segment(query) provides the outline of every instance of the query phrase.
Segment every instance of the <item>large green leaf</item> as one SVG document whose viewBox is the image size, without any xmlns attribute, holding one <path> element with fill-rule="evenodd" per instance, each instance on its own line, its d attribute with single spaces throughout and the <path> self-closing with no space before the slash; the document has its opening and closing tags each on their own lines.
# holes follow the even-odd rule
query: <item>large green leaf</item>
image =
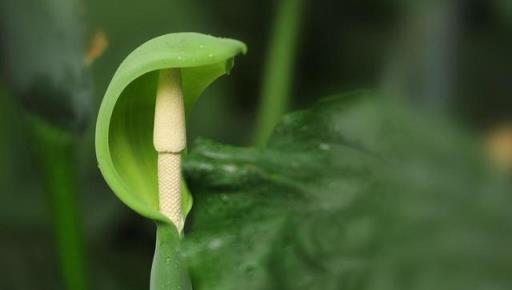
<svg viewBox="0 0 512 290">
<path fill-rule="evenodd" d="M 293 113 L 284 117 L 266 148 L 237 148 L 202 140 L 193 147 L 184 163 L 185 174 L 195 194 L 184 254 L 195 290 L 274 289 L 414 290 L 511 289 L 512 247 L 511 183 L 489 169 L 477 143 L 447 120 L 411 111 L 387 99 L 361 92 L 345 96 L 325 99 L 310 110 Z"/>
<path fill-rule="evenodd" d="M 246 49 L 244 44 L 236 40 L 217 38 L 196 33 L 176 33 L 158 37 L 145 43 L 132 52 L 122 63 L 115 74 L 105 94 L 98 116 L 96 135 L 96 151 L 100 169 L 111 188 L 126 205 L 145 217 L 165 223 L 170 222 L 158 211 L 157 155 L 152 142 L 154 112 L 158 70 L 173 68 L 181 68 L 184 99 L 187 112 L 190 110 L 203 90 L 218 77 L 229 72 L 233 64 L 233 59 L 237 54 L 244 53 Z M 189 212 L 191 205 L 191 197 L 184 187 L 184 211 Z"/>
</svg>

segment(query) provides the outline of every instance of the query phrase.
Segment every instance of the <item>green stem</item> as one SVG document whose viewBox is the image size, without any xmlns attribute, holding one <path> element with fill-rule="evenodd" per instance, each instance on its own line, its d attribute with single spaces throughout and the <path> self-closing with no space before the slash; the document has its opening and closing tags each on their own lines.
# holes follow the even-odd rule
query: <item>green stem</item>
<svg viewBox="0 0 512 290">
<path fill-rule="evenodd" d="M 257 145 L 264 145 L 269 137 L 274 127 L 288 108 L 290 96 L 290 91 L 292 79 L 292 73 L 295 63 L 295 57 L 299 33 L 302 12 L 304 4 L 304 0 L 280 0 L 267 54 L 267 59 L 264 70 L 261 97 L 261 101 L 257 118 L 254 140 Z"/>
<path fill-rule="evenodd" d="M 157 225 L 156 244 L 151 273 L 150 290 L 185 290 L 192 289 L 191 283 L 185 266 L 180 255 L 180 247 L 181 239 L 176 229 L 173 225 L 160 223 Z"/>
<path fill-rule="evenodd" d="M 435 111 L 449 111 L 453 101 L 456 63 L 457 39 L 459 35 L 458 26 L 461 8 L 463 1 L 445 0 L 421 0 L 407 2 L 405 8 L 405 15 L 402 35 L 399 39 L 390 62 L 384 72 L 382 84 L 389 94 L 409 100 L 419 108 L 424 108 Z"/>
<path fill-rule="evenodd" d="M 39 164 L 44 183 L 50 202 L 53 218 L 57 248 L 59 256 L 61 271 L 66 289 L 73 290 L 87 290 L 87 285 L 84 252 L 84 245 L 82 237 L 81 224 L 79 218 L 77 199 L 78 186 L 77 169 L 73 142 L 71 137 L 66 133 L 51 127 L 39 120 L 32 120 L 32 146 Z"/>
</svg>

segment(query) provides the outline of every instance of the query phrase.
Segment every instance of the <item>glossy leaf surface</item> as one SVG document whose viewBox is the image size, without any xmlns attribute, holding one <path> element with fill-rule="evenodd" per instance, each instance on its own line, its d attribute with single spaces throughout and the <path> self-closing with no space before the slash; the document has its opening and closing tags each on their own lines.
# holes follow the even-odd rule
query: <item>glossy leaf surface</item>
<svg viewBox="0 0 512 290">
<path fill-rule="evenodd" d="M 297 112 L 285 116 L 274 132 L 266 148 L 239 148 L 202 140 L 193 146 L 184 163 L 184 172 L 194 192 L 195 201 L 188 230 L 184 254 L 195 290 L 275 289 L 384 290 L 434 289 L 443 290 L 486 289 L 509 289 L 512 285 L 512 249 L 508 246 L 512 241 L 511 181 L 491 171 L 481 154 L 479 143 L 448 120 L 409 110 L 371 92 L 361 92 L 345 96 L 325 99 L 309 110 Z"/>
</svg>

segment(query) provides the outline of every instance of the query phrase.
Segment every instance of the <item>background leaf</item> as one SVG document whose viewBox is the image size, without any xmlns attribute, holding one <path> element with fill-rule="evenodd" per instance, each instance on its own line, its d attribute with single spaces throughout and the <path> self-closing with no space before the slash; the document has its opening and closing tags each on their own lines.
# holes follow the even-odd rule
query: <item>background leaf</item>
<svg viewBox="0 0 512 290">
<path fill-rule="evenodd" d="M 394 289 L 508 289 L 512 284 L 508 269 L 512 266 L 512 251 L 506 245 L 512 243 L 512 212 L 507 208 L 511 201 L 510 182 L 495 175 L 481 158 L 478 144 L 448 120 L 411 111 L 394 102 L 370 92 L 359 92 L 349 95 L 325 99 L 310 110 L 288 114 L 276 129 L 267 147 L 263 149 L 231 147 L 203 140 L 196 144 L 185 161 L 185 173 L 195 193 L 195 203 L 188 228 L 185 257 L 190 266 L 194 289 Z"/>
</svg>

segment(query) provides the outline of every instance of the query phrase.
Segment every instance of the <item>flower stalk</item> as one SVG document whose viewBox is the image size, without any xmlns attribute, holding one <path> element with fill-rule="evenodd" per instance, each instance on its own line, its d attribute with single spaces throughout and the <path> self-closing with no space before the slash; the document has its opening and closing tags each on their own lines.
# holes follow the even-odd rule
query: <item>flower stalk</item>
<svg viewBox="0 0 512 290">
<path fill-rule="evenodd" d="M 288 109 L 290 101 L 290 96 L 293 80 L 293 74 L 295 67 L 295 56 L 296 56 L 300 33 L 300 29 L 305 2 L 305 0 L 281 0 L 277 2 L 276 18 L 274 22 L 264 68 L 261 96 L 254 135 L 254 142 L 261 146 L 265 145 L 274 127 L 282 116 Z"/>
<path fill-rule="evenodd" d="M 69 133 L 55 128 L 36 118 L 31 118 L 30 123 L 31 127 L 32 147 L 41 172 L 51 208 L 60 269 L 65 289 L 72 290 L 84 290 L 88 289 L 85 260 L 85 250 L 79 206 L 78 195 L 78 174 L 74 164 L 76 164 L 75 147 L 75 141 Z"/>
</svg>

